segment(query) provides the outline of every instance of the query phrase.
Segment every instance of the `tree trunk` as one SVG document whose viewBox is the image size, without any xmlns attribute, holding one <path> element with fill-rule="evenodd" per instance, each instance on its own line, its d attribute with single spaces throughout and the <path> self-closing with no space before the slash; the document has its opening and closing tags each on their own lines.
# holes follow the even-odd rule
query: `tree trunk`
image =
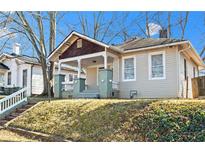
<svg viewBox="0 0 205 154">
<path fill-rule="evenodd" d="M 49 49 L 51 53 L 54 50 L 56 41 L 56 13 L 57 12 L 53 11 L 49 13 L 50 21 L 50 32 L 49 45 Z M 50 62 L 49 73 L 49 91 L 51 95 L 49 96 L 54 96 L 53 89 L 53 78 L 54 68 L 55 70 L 54 62 Z"/>
</svg>

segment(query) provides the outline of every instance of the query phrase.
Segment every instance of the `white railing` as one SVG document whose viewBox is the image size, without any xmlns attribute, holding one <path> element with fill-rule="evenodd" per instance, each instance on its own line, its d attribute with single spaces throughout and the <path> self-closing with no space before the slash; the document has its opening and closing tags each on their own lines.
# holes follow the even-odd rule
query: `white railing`
<svg viewBox="0 0 205 154">
<path fill-rule="evenodd" d="M 22 103 L 27 102 L 27 88 L 24 88 L 20 90 L 0 100 L 0 116 L 6 112 L 10 110 L 18 105 L 20 105 Z"/>
<path fill-rule="evenodd" d="M 63 82 L 62 83 L 62 91 L 72 91 L 73 89 L 73 83 Z"/>
<path fill-rule="evenodd" d="M 120 86 L 119 82 L 113 81 L 112 82 L 112 89 L 115 90 L 119 90 L 120 89 L 119 85 Z"/>
</svg>

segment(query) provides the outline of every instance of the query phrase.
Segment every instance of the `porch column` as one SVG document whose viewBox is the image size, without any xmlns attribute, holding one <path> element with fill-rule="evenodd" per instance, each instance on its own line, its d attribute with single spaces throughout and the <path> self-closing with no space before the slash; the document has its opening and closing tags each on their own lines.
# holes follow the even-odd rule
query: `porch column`
<svg viewBox="0 0 205 154">
<path fill-rule="evenodd" d="M 84 89 L 85 91 L 85 79 L 81 78 L 81 59 L 79 59 L 77 60 L 78 64 L 78 78 L 76 79 L 74 79 L 74 83 L 73 87 L 74 85 L 73 90 L 73 94 L 74 98 L 78 98 L 80 94 Z"/>
<path fill-rule="evenodd" d="M 107 69 L 107 53 L 105 52 L 104 56 L 103 54 L 104 60 L 104 69 Z"/>
<path fill-rule="evenodd" d="M 56 74 L 54 77 L 54 98 L 62 98 L 62 90 L 63 86 L 62 88 L 62 82 L 66 81 L 65 80 L 65 75 L 61 74 Z"/>
<path fill-rule="evenodd" d="M 61 62 L 58 62 L 58 74 L 62 73 L 61 72 Z"/>
<path fill-rule="evenodd" d="M 108 69 L 103 69 L 99 71 L 99 86 L 100 98 L 108 98 L 112 97 L 112 82 L 113 74 L 112 70 Z"/>
<path fill-rule="evenodd" d="M 81 59 L 76 60 L 78 61 L 78 78 L 82 77 L 81 76 Z"/>
</svg>

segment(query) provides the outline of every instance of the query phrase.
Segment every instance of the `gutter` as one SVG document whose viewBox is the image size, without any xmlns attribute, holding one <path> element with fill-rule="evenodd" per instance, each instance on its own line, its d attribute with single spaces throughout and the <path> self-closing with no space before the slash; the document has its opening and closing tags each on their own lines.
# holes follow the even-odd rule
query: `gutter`
<svg viewBox="0 0 205 154">
<path fill-rule="evenodd" d="M 180 41 L 182 42 L 171 43 L 163 45 L 152 46 L 150 47 L 145 47 L 136 49 L 132 49 L 124 51 L 123 53 L 127 53 L 139 51 L 144 50 L 148 50 L 157 48 L 166 47 L 170 46 L 183 44 L 188 43 L 190 42 L 188 41 Z"/>
</svg>

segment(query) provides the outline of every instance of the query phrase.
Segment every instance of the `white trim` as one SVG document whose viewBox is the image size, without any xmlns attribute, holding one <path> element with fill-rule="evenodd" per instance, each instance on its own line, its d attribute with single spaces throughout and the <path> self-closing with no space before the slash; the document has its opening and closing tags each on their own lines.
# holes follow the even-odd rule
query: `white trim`
<svg viewBox="0 0 205 154">
<path fill-rule="evenodd" d="M 136 81 L 136 56 L 135 55 L 133 56 L 128 56 L 122 57 L 122 80 L 123 82 L 132 81 Z M 132 58 L 134 59 L 134 79 L 125 79 L 124 76 L 124 61 L 125 59 L 129 59 Z"/>
<path fill-rule="evenodd" d="M 48 58 L 49 60 L 56 52 L 56 51 L 60 49 L 73 35 L 76 35 L 80 37 L 81 38 L 85 39 L 89 41 L 97 44 L 103 46 L 107 48 L 108 48 L 110 47 L 106 44 L 96 40 L 87 36 L 81 34 L 77 32 L 73 31 L 59 46 L 54 50 Z"/>
<path fill-rule="evenodd" d="M 152 49 L 165 47 L 177 45 L 188 43 L 190 42 L 188 41 L 183 41 L 181 42 L 171 43 L 163 45 L 152 46 L 150 47 L 145 47 L 137 49 L 133 49 L 127 50 L 123 53 L 136 52 L 134 51 L 148 50 Z"/>
<path fill-rule="evenodd" d="M 158 52 L 153 52 L 149 53 L 148 58 L 148 68 L 149 66 L 148 70 L 149 80 L 162 80 L 166 79 L 166 55 L 165 57 L 166 52 L 164 51 L 156 51 Z M 162 54 L 163 60 L 163 77 L 154 77 L 153 79 L 152 74 L 152 70 L 151 61 L 151 57 L 154 55 L 160 55 L 158 54 Z"/>
<path fill-rule="evenodd" d="M 85 59 L 94 57 L 103 56 L 104 56 L 105 52 L 106 51 L 104 51 L 100 52 L 91 54 L 84 55 L 75 57 L 67 58 L 59 60 L 59 62 L 63 63 L 71 61 L 76 61 L 80 59 Z"/>
</svg>

